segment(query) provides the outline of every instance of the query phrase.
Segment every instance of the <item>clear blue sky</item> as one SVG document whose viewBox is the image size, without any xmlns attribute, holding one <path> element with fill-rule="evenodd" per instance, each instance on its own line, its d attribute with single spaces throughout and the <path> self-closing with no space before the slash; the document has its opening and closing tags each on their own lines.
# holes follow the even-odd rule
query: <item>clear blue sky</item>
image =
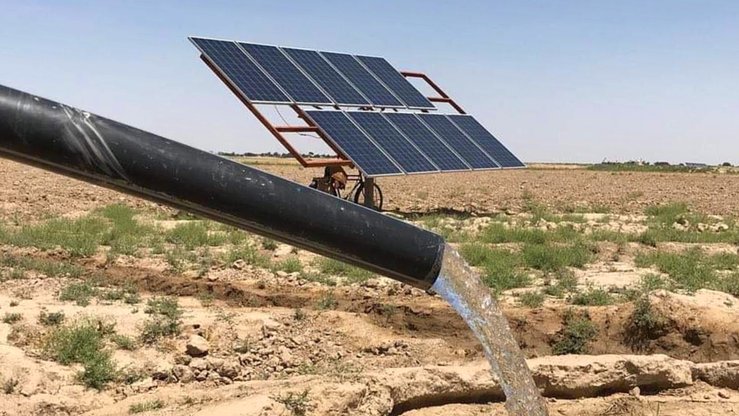
<svg viewBox="0 0 739 416">
<path fill-rule="evenodd" d="M 565 161 L 580 162 L 634 159 L 739 163 L 739 1 L 336 1 L 117 1 L 3 1 L 0 17 L 0 84 L 56 99 L 207 150 L 282 151 L 281 147 L 198 59 L 196 50 L 186 39 L 188 34 L 384 56 L 401 69 L 426 71 L 525 161 Z"/>
</svg>

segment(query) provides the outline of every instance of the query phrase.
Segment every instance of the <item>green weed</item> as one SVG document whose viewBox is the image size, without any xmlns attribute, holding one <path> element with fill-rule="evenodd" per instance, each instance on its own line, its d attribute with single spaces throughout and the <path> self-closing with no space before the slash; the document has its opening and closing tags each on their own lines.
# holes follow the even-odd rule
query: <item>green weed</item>
<svg viewBox="0 0 739 416">
<path fill-rule="evenodd" d="M 518 299 L 521 304 L 527 307 L 532 308 L 537 308 L 542 306 L 545 299 L 545 295 L 540 291 L 528 291 L 530 292 L 525 292 L 520 295 Z"/>
<path fill-rule="evenodd" d="M 350 283 L 357 283 L 365 281 L 375 275 L 372 272 L 356 267 L 334 259 L 323 257 L 317 259 L 316 265 L 322 273 L 330 275 L 346 277 Z"/>
<path fill-rule="evenodd" d="M 336 309 L 338 306 L 338 302 L 334 296 L 333 292 L 326 292 L 318 301 L 317 308 L 323 310 Z"/>
<path fill-rule="evenodd" d="M 15 313 L 5 313 L 2 322 L 8 324 L 13 324 L 18 322 L 22 320 L 22 314 L 13 312 Z"/>
<path fill-rule="evenodd" d="M 130 405 L 128 412 L 130 414 L 135 414 L 139 413 L 152 411 L 164 408 L 165 406 L 164 402 L 158 399 L 153 399 L 155 400 L 151 400 Z"/>
<path fill-rule="evenodd" d="M 303 270 L 303 266 L 301 262 L 298 258 L 294 256 L 290 256 L 281 261 L 280 261 L 273 265 L 273 269 L 277 271 L 283 271 L 289 273 L 301 272 Z"/>
<path fill-rule="evenodd" d="M 56 312 L 51 312 L 41 311 L 38 318 L 39 323 L 45 326 L 58 326 L 62 324 L 65 320 L 65 316 L 64 312 L 60 311 Z"/>
<path fill-rule="evenodd" d="M 665 317 L 655 310 L 646 292 L 634 301 L 634 309 L 629 318 L 626 329 L 626 341 L 634 350 L 639 351 L 644 350 L 648 344 L 649 340 L 656 339 L 664 335 L 667 325 L 667 321 Z"/>
<path fill-rule="evenodd" d="M 518 242 L 532 244 L 544 244 L 548 240 L 546 232 L 535 228 L 527 228 L 515 227 L 507 228 L 501 223 L 492 223 L 480 232 L 479 240 L 486 243 L 496 244 L 514 242 Z"/>
<path fill-rule="evenodd" d="M 98 290 L 92 283 L 85 281 L 81 282 L 76 282 L 70 283 L 61 289 L 59 296 L 59 300 L 64 301 L 73 301 L 80 306 L 85 306 L 89 305 L 92 298 L 98 294 Z"/>
<path fill-rule="evenodd" d="M 564 297 L 565 294 L 574 292 L 577 288 L 578 281 L 577 278 L 573 272 L 565 269 L 566 270 L 559 270 L 554 273 L 546 276 L 546 285 L 543 290 L 545 294 L 560 298 Z M 551 279 L 552 277 L 556 278 L 556 283 L 552 284 Z"/>
<path fill-rule="evenodd" d="M 290 412 L 292 416 L 305 416 L 313 408 L 308 398 L 309 390 L 304 390 L 303 392 L 299 393 L 292 392 L 272 397 L 273 400 L 284 405 L 286 409 Z"/>
<path fill-rule="evenodd" d="M 4 254 L 0 256 L 0 266 L 11 267 L 23 270 L 33 270 L 50 277 L 56 277 L 63 276 L 75 278 L 80 276 L 84 273 L 84 268 L 69 262 L 52 260 L 40 259 L 24 256 L 16 256 Z"/>
<path fill-rule="evenodd" d="M 572 354 L 583 354 L 588 352 L 588 343 L 597 336 L 598 331 L 594 324 L 590 319 L 587 313 L 578 314 L 570 310 L 565 314 L 564 321 L 564 326 L 558 335 L 559 339 L 553 346 L 553 352 L 555 355 Z"/>
<path fill-rule="evenodd" d="M 206 224 L 201 221 L 189 221 L 178 225 L 167 233 L 166 240 L 171 243 L 183 246 L 188 250 L 192 250 L 198 247 L 209 246 L 218 246 L 224 244 L 228 238 L 224 235 L 219 233 L 210 233 Z"/>
<path fill-rule="evenodd" d="M 646 267 L 655 266 L 660 272 L 668 274 L 677 285 L 692 292 L 702 288 L 712 288 L 719 279 L 716 269 L 735 269 L 739 263 L 739 256 L 723 254 L 708 255 L 699 249 L 691 249 L 680 253 L 666 252 L 640 252 L 635 259 L 635 264 L 639 267 Z"/>
<path fill-rule="evenodd" d="M 270 267 L 270 262 L 269 258 L 260 253 L 256 248 L 248 244 L 243 244 L 230 248 L 226 253 L 224 259 L 226 263 L 231 264 L 238 260 L 242 260 L 247 264 L 265 268 Z"/>
<path fill-rule="evenodd" d="M 330 276 L 325 275 L 320 273 L 302 273 L 301 278 L 308 281 L 320 283 L 329 286 L 336 286 L 337 284 L 336 280 Z"/>
<path fill-rule="evenodd" d="M 163 337 L 175 335 L 179 334 L 181 327 L 181 317 L 183 313 L 179 306 L 176 298 L 170 297 L 160 297 L 150 299 L 144 312 L 153 316 L 145 322 L 140 336 L 142 341 L 147 344 L 151 344 Z"/>
<path fill-rule="evenodd" d="M 18 231 L 7 237 L 9 244 L 21 247 L 31 246 L 46 250 L 57 247 L 61 247 L 73 256 L 88 256 L 95 253 L 103 238 L 103 234 L 108 227 L 105 221 L 96 217 L 85 217 L 73 220 L 63 218 L 51 220 L 41 224 L 24 226 Z"/>
<path fill-rule="evenodd" d="M 261 241 L 262 248 L 266 250 L 273 251 L 277 249 L 278 248 L 278 244 L 275 240 L 268 238 L 262 238 Z"/>
<path fill-rule="evenodd" d="M 44 352 L 52 359 L 64 365 L 80 362 L 83 366 L 83 371 L 77 376 L 86 386 L 101 389 L 116 377 L 115 365 L 112 360 L 110 352 L 104 349 L 103 337 L 106 331 L 99 331 L 100 324 L 90 321 L 81 321 L 70 325 L 59 327 L 50 333 L 44 344 Z"/>
<path fill-rule="evenodd" d="M 118 348 L 131 351 L 136 349 L 136 343 L 134 339 L 130 337 L 124 335 L 118 334 L 113 334 L 110 339 Z"/>
<path fill-rule="evenodd" d="M 523 247 L 522 253 L 525 264 L 529 267 L 544 271 L 555 271 L 560 270 L 566 267 L 574 267 L 583 268 L 592 258 L 592 252 L 590 248 L 583 244 L 576 244 L 571 246 L 550 244 L 528 244 Z"/>
<path fill-rule="evenodd" d="M 614 301 L 613 296 L 607 291 L 601 288 L 597 288 L 589 286 L 586 290 L 578 293 L 575 293 L 570 300 L 571 304 L 583 306 L 603 306 L 612 304 Z"/>
</svg>

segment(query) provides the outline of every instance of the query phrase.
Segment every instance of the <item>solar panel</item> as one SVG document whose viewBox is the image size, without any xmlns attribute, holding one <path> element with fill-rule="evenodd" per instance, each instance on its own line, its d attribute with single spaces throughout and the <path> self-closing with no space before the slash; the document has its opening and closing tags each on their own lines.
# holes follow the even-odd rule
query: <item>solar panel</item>
<svg viewBox="0 0 739 416">
<path fill-rule="evenodd" d="M 325 92 L 331 96 L 336 103 L 340 105 L 359 106 L 370 106 L 369 101 L 336 71 L 317 51 L 288 48 L 281 48 L 283 52 L 295 61 Z"/>
<path fill-rule="evenodd" d="M 492 169 L 500 167 L 490 158 L 453 123 L 445 116 L 440 114 L 420 114 L 419 117 L 439 136 L 452 148 L 474 169 Z"/>
<path fill-rule="evenodd" d="M 383 58 L 379 57 L 357 56 L 357 58 L 389 88 L 394 92 L 396 96 L 410 108 L 435 109 L 434 105 L 419 91 L 398 71 L 389 63 Z"/>
<path fill-rule="evenodd" d="M 437 168 L 390 123 L 385 119 L 381 113 L 373 112 L 348 112 L 347 114 L 358 124 L 371 139 L 396 161 L 405 172 L 410 173 L 439 172 Z"/>
<path fill-rule="evenodd" d="M 353 84 L 358 89 L 368 98 L 373 105 L 383 107 L 404 107 L 404 105 L 358 61 L 352 55 L 328 52 L 319 52 L 325 58 Z"/>
<path fill-rule="evenodd" d="M 328 98 L 325 94 L 282 53 L 279 48 L 273 46 L 239 43 L 242 48 L 292 97 L 295 102 L 310 104 L 331 104 L 332 100 Z"/>
<path fill-rule="evenodd" d="M 289 103 L 290 99 L 276 84 L 265 75 L 262 71 L 234 42 L 197 38 L 189 38 L 207 59 L 213 63 L 226 78 L 240 91 L 243 96 L 251 101 L 264 102 Z"/>
<path fill-rule="evenodd" d="M 307 111 L 306 113 L 328 136 L 333 143 L 354 162 L 358 169 L 368 176 L 392 175 L 403 173 L 390 158 L 383 153 L 342 111 Z"/>
<path fill-rule="evenodd" d="M 404 133 L 406 137 L 428 156 L 431 161 L 443 171 L 449 171 L 468 170 L 471 168 L 458 156 L 425 125 L 413 114 L 407 113 L 385 113 L 384 116 L 402 132 Z"/>
<path fill-rule="evenodd" d="M 502 167 L 506 168 L 511 167 L 524 167 L 525 165 L 514 155 L 483 126 L 473 117 L 468 115 L 449 115 L 448 117 L 462 130 L 484 150 Z"/>
</svg>

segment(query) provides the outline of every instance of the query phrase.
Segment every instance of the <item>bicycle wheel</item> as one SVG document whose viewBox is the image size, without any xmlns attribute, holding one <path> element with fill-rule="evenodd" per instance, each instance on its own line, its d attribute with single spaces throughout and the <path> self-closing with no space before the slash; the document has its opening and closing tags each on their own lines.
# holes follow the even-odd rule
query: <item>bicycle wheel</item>
<svg viewBox="0 0 739 416">
<path fill-rule="evenodd" d="M 382 192 L 378 185 L 374 183 L 373 194 L 373 208 L 381 212 L 383 203 L 383 197 Z M 364 186 L 364 181 L 358 185 L 354 195 L 354 202 L 361 205 L 365 205 Z"/>
</svg>

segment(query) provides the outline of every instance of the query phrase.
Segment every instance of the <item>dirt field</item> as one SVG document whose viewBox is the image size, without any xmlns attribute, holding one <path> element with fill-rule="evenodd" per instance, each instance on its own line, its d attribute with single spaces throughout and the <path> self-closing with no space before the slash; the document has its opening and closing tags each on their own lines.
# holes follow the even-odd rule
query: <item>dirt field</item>
<svg viewBox="0 0 739 416">
<path fill-rule="evenodd" d="M 141 200 L 0 159 L 0 396 L 0 415 L 377 415 L 414 416 L 504 414 L 501 389 L 489 373 L 480 347 L 461 319 L 437 296 L 293 248 Z M 498 295 L 553 415 L 728 415 L 739 412 L 739 217 L 739 175 L 595 172 L 576 167 L 379 179 L 389 213 L 441 233 L 456 246 Z M 317 171 L 259 158 L 257 167 L 306 184 Z"/>
</svg>

